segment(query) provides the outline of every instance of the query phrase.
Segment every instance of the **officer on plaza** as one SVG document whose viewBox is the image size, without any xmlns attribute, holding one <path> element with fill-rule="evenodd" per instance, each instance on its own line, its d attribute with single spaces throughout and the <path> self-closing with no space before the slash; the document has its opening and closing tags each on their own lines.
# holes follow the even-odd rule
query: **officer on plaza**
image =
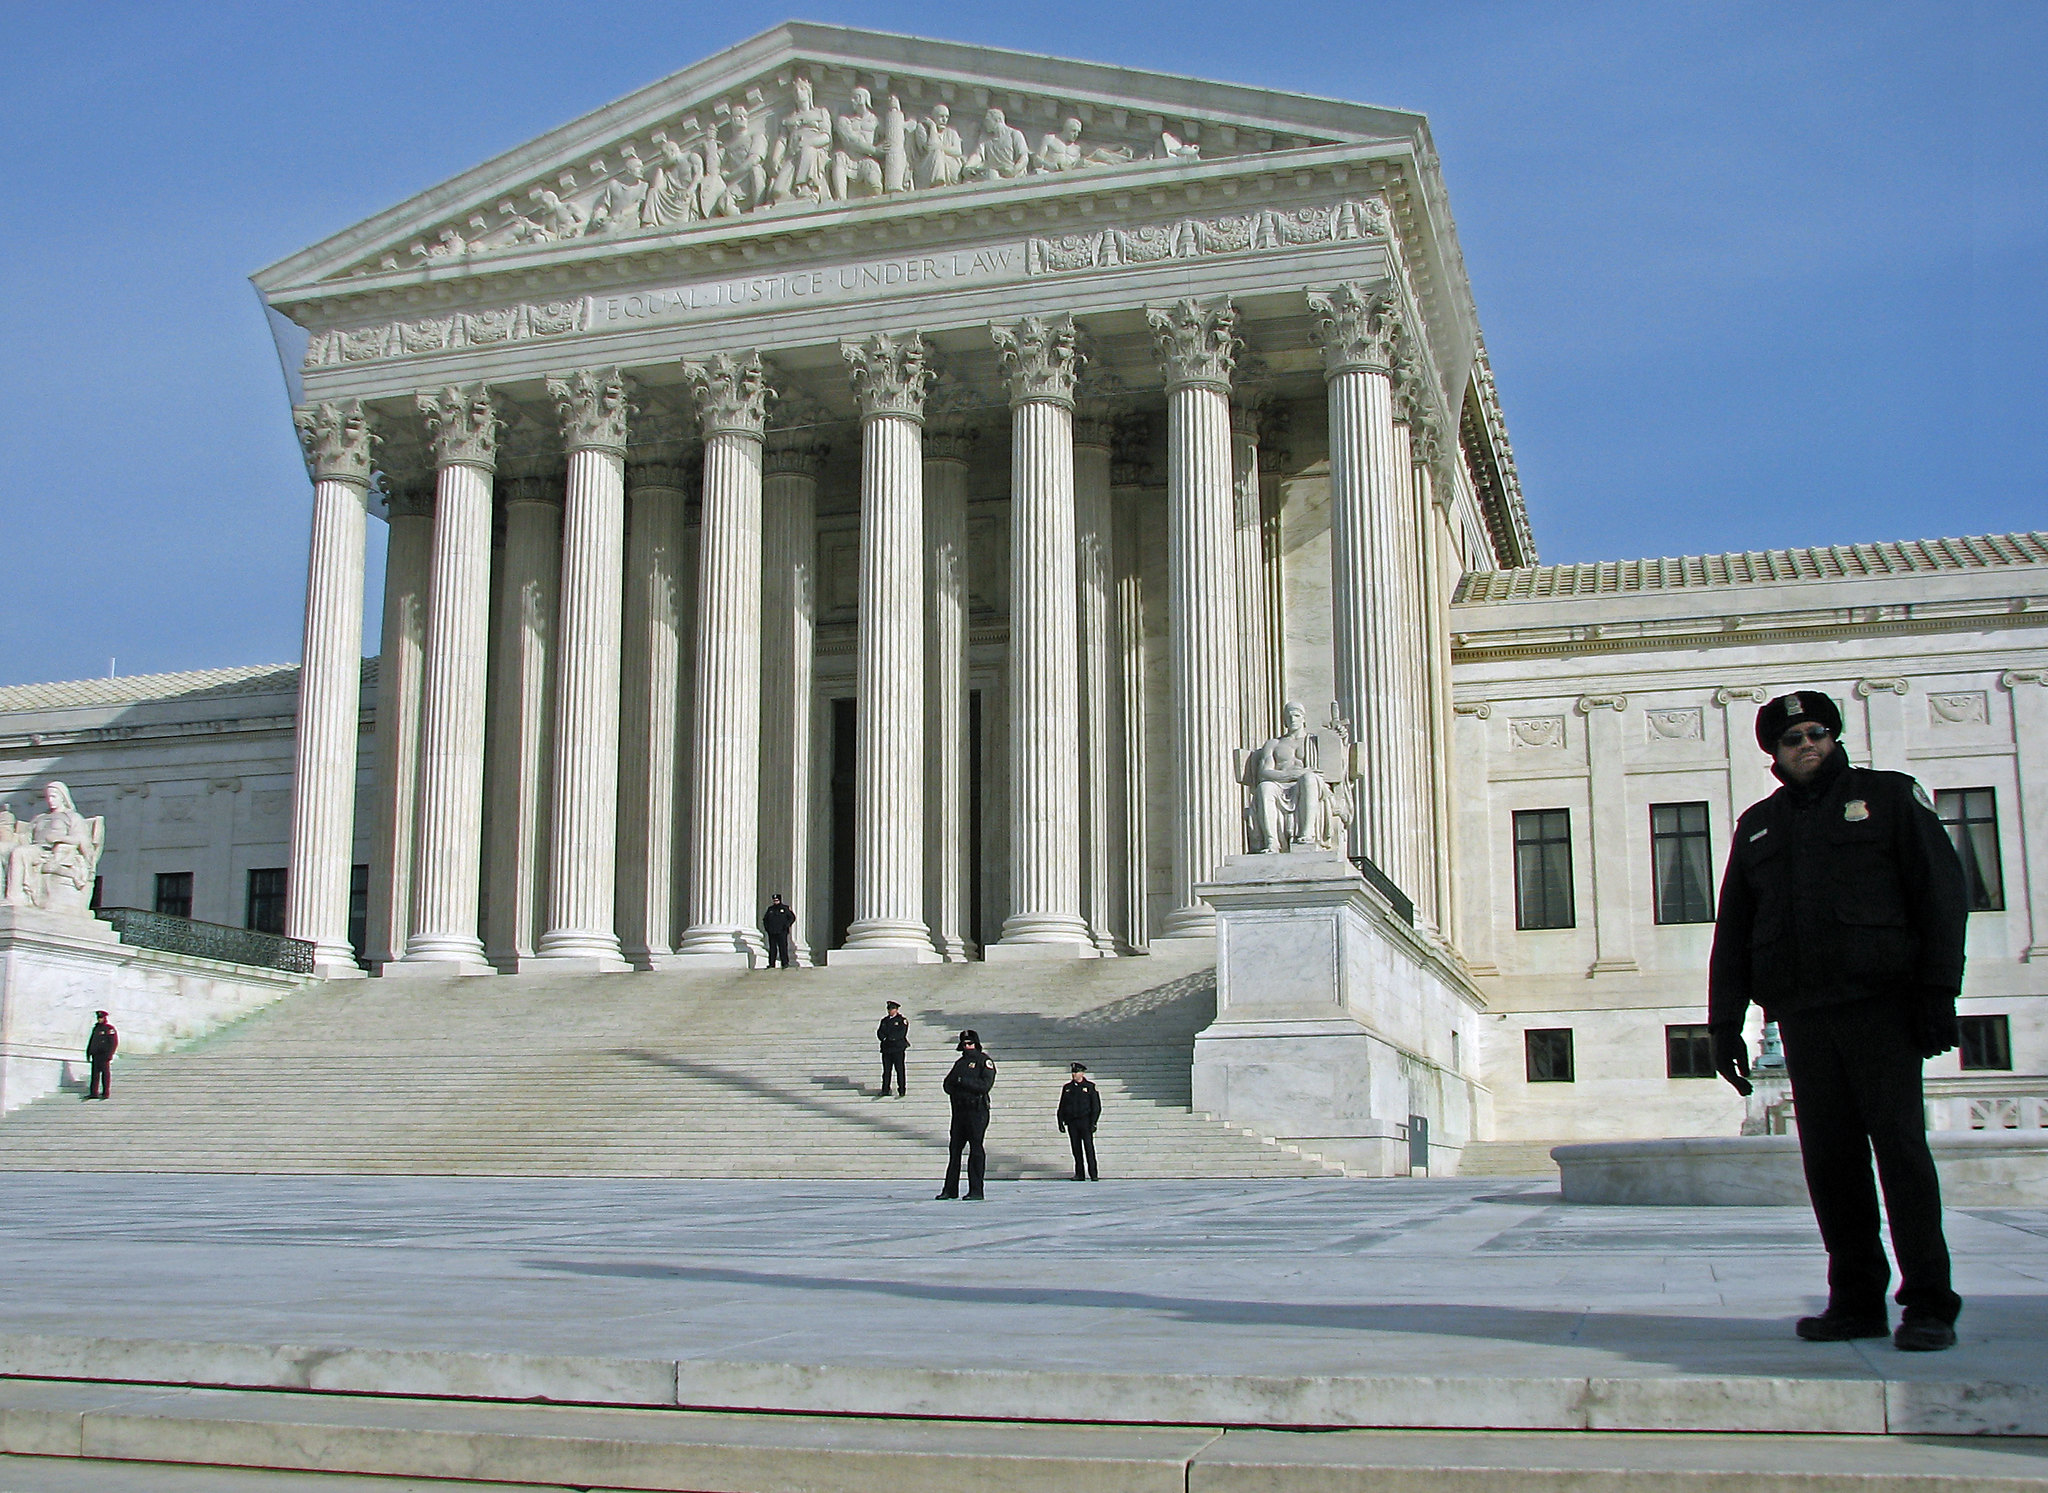
<svg viewBox="0 0 2048 1493">
<path fill-rule="evenodd" d="M 996 1067 L 983 1050 L 976 1030 L 962 1030 L 957 1045 L 959 1056 L 942 1085 L 951 1102 L 948 1169 L 938 1200 L 983 1201 L 986 1160 L 984 1141 L 990 1115 L 989 1095 L 996 1077 Z M 962 1197 L 959 1187 L 963 1147 L 967 1150 L 968 1192 Z"/>
<path fill-rule="evenodd" d="M 1716 1071 L 1745 1095 L 1750 1091 L 1742 1023 L 1752 1001 L 1779 1027 L 1790 1081 L 1808 1190 L 1829 1260 L 1827 1310 L 1797 1322 L 1798 1336 L 1814 1342 L 1886 1337 L 1889 1267 L 1882 1245 L 1873 1152 L 1901 1280 L 1896 1299 L 1905 1310 L 1892 1340 L 1901 1351 L 1934 1351 L 1953 1346 L 1962 1300 L 1953 1292 L 1936 1172 L 1925 1134 L 1921 1063 L 1956 1046 L 1967 906 L 1960 862 L 1922 787 L 1906 774 L 1853 767 L 1839 744 L 1842 720 L 1836 701 L 1817 691 L 1800 691 L 1768 701 L 1757 714 L 1756 736 L 1783 787 L 1741 814 L 1724 876 L 1709 974 L 1709 1021 Z"/>
</svg>

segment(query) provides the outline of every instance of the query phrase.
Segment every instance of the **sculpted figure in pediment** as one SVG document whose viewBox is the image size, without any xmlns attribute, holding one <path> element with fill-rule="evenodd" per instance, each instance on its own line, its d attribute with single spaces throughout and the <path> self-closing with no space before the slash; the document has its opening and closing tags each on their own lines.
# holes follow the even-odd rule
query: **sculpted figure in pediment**
<svg viewBox="0 0 2048 1493">
<path fill-rule="evenodd" d="M 1022 132 L 1009 125 L 1002 109 L 991 107 L 984 115 L 982 136 L 974 151 L 963 164 L 963 176 L 969 179 L 1005 180 L 1023 176 L 1030 166 L 1030 157 L 1027 142 Z"/>
<path fill-rule="evenodd" d="M 651 186 L 638 152 L 630 145 L 621 148 L 622 164 L 620 174 L 607 184 L 592 206 L 587 229 L 592 233 L 629 233 L 639 231 L 643 225 L 642 212 Z"/>
<path fill-rule="evenodd" d="M 428 262 L 459 257 L 468 252 L 469 244 L 457 229 L 451 226 L 443 229 L 433 243 L 418 243 L 412 246 L 412 253 Z"/>
<path fill-rule="evenodd" d="M 673 228 L 697 221 L 703 217 L 700 190 L 705 164 L 696 151 L 688 150 L 664 132 L 657 132 L 653 138 L 659 154 L 642 210 L 642 221 L 648 228 Z"/>
<path fill-rule="evenodd" d="M 835 121 L 836 148 L 833 155 L 831 175 L 832 197 L 843 202 L 854 195 L 879 195 L 884 187 L 878 143 L 880 121 L 872 107 L 871 95 L 866 88 L 856 87 L 852 94 L 852 110 Z"/>
<path fill-rule="evenodd" d="M 819 202 L 832 200 L 831 168 L 834 121 L 829 111 L 815 104 L 810 79 L 799 74 L 794 83 L 795 106 L 784 120 L 771 152 L 770 167 L 774 175 L 769 198 L 776 205 L 793 200 Z"/>
<path fill-rule="evenodd" d="M 894 194 L 910 191 L 914 185 L 908 157 L 908 129 L 904 113 L 898 97 L 891 95 L 882 111 L 878 152 L 884 194 Z"/>
<path fill-rule="evenodd" d="M 950 110 L 946 104 L 935 105 L 930 116 L 916 126 L 917 158 L 915 172 L 916 185 L 922 188 L 951 186 L 961 182 L 965 160 L 965 154 L 961 134 L 950 125 Z"/>
<path fill-rule="evenodd" d="M 695 149 L 702 165 L 695 186 L 697 216 L 704 219 L 735 213 L 727 207 L 731 196 L 724 150 L 715 123 L 698 141 Z"/>
<path fill-rule="evenodd" d="M 736 216 L 763 202 L 767 195 L 770 146 L 764 120 L 755 118 L 745 105 L 734 105 L 730 118 L 732 132 L 725 151 L 726 191 L 719 205 L 719 216 Z"/>
<path fill-rule="evenodd" d="M 1127 164 L 1132 158 L 1132 151 L 1127 147 L 1089 149 L 1080 143 L 1082 124 L 1078 118 L 1067 117 L 1057 132 L 1045 134 L 1033 159 L 1035 170 L 1046 173 L 1057 173 L 1098 165 Z"/>
<path fill-rule="evenodd" d="M 552 189 L 537 187 L 528 194 L 535 206 L 531 216 L 514 211 L 511 238 L 515 243 L 543 243 L 576 238 L 586 227 L 586 216 L 572 204 L 565 201 Z"/>
<path fill-rule="evenodd" d="M 1182 141 L 1170 131 L 1162 131 L 1159 145 L 1154 158 L 1172 161 L 1193 161 L 1200 159 L 1200 146 Z"/>
</svg>

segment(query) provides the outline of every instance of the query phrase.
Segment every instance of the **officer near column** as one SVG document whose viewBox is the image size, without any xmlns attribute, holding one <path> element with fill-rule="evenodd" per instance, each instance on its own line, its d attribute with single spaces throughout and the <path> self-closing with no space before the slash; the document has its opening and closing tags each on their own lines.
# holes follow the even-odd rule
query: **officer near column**
<svg viewBox="0 0 2048 1493">
<path fill-rule="evenodd" d="M 907 1017 L 902 1016 L 899 1002 L 887 1001 L 885 1015 L 878 1024 L 877 1035 L 882 1064 L 881 1098 L 889 1095 L 892 1072 L 895 1080 L 897 1097 L 903 1097 L 905 1092 L 905 1059 L 909 1045 Z"/>
<path fill-rule="evenodd" d="M 1961 865 L 1923 787 L 1905 774 L 1853 767 L 1840 745 L 1841 713 L 1835 701 L 1816 690 L 1771 699 L 1758 712 L 1755 735 L 1782 787 L 1744 812 L 1737 823 L 1721 891 L 1709 976 L 1709 1022 L 1717 1072 L 1744 1094 L 1750 1092 L 1742 1023 L 1752 1001 L 1779 1027 L 1794 1101 L 1805 1177 L 1829 1263 L 1827 1309 L 1796 1324 L 1798 1336 L 1814 1342 L 1886 1337 L 1890 1269 L 1880 1240 L 1879 1185 L 1900 1273 L 1901 1322 L 1891 1336 L 1901 1351 L 1936 1351 L 1952 1346 L 1962 1299 L 1952 1290 L 1936 1169 L 1926 1140 L 1921 1063 L 1956 1046 L 1967 905 Z"/>
</svg>

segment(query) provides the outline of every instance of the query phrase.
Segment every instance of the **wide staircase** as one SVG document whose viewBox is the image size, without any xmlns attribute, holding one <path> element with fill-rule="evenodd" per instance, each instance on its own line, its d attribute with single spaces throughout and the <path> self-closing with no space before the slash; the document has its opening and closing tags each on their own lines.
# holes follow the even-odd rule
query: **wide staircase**
<svg viewBox="0 0 2048 1493">
<path fill-rule="evenodd" d="M 959 1028 L 975 1027 L 1000 1068 L 987 1140 L 992 1178 L 1070 1176 L 1072 1158 L 1053 1116 L 1070 1061 L 1086 1062 L 1105 1099 L 1097 1150 L 1108 1176 L 1222 1178 L 1332 1175 L 1336 1165 L 1190 1112 L 1192 1038 L 1214 1017 L 1214 967 L 1197 954 L 1035 965 L 970 965 L 331 982 L 283 1000 L 178 1052 L 116 1060 L 112 1101 L 85 1103 L 65 1092 L 0 1119 L 0 1170 L 856 1178 L 931 1177 L 942 1163 L 950 1108 L 940 1088 Z M 908 1098 L 880 1098 L 875 1025 L 894 998 L 912 1021 Z"/>
</svg>

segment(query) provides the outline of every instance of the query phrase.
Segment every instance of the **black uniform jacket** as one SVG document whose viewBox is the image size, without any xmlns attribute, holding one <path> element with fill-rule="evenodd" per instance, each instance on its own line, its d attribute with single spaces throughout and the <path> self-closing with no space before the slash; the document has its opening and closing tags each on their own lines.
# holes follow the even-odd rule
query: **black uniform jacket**
<svg viewBox="0 0 2048 1493">
<path fill-rule="evenodd" d="M 90 1063 L 106 1062 L 114 1056 L 118 1048 L 118 1035 L 114 1027 L 107 1023 L 97 1023 L 90 1034 L 86 1048 L 86 1057 Z"/>
<path fill-rule="evenodd" d="M 898 1013 L 884 1017 L 877 1026 L 877 1037 L 881 1050 L 885 1053 L 898 1053 L 906 1051 L 909 1045 L 907 1019 Z"/>
<path fill-rule="evenodd" d="M 951 1101 L 955 1118 L 978 1118 L 985 1121 L 989 1111 L 989 1094 L 995 1080 L 994 1066 L 984 1052 L 972 1050 L 961 1053 L 946 1078 L 943 1086 Z"/>
<path fill-rule="evenodd" d="M 1060 1095 L 1057 1115 L 1060 1129 L 1092 1133 L 1099 1123 L 1102 1108 L 1099 1090 L 1090 1080 L 1078 1079 L 1065 1084 Z"/>
<path fill-rule="evenodd" d="M 1967 911 L 1962 870 L 1946 832 L 1907 774 L 1852 767 L 1838 746 L 1804 789 L 1788 783 L 1744 812 L 1737 824 L 1722 885 L 1709 973 L 1709 1019 L 1712 1024 L 1739 1023 L 1752 1000 L 1771 1018 L 1877 995 L 1955 994 L 1961 988 Z"/>
<path fill-rule="evenodd" d="M 762 918 L 762 928 L 772 937 L 779 938 L 788 934 L 793 927 L 796 920 L 793 910 L 785 904 L 771 903 L 764 911 Z"/>
</svg>

